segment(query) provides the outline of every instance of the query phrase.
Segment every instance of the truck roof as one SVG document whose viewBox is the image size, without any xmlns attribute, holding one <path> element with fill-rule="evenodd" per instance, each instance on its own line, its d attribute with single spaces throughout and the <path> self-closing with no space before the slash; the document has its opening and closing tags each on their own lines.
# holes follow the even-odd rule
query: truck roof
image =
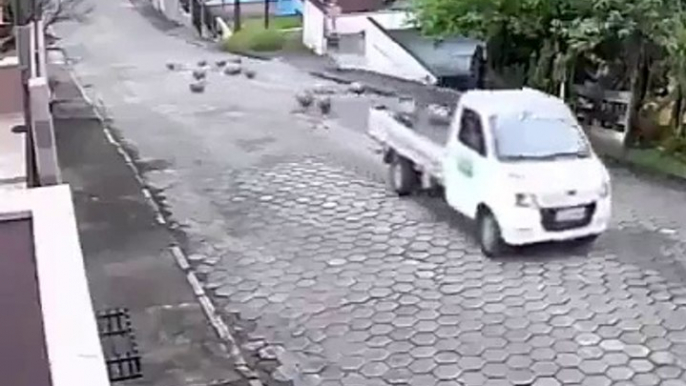
<svg viewBox="0 0 686 386">
<path fill-rule="evenodd" d="M 574 116 L 569 108 L 562 99 L 535 89 L 527 88 L 522 89 L 500 90 L 475 90 L 469 91 L 461 96 L 460 103 L 479 112 L 484 115 L 490 116 L 515 115 L 525 114 L 535 116 L 541 118 L 547 118 L 571 120 L 575 120 Z"/>
</svg>

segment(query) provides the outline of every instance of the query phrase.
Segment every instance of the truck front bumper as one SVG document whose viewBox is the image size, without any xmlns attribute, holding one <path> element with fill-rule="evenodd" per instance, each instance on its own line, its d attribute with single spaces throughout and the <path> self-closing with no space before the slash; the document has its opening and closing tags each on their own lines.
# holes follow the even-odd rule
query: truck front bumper
<svg viewBox="0 0 686 386">
<path fill-rule="evenodd" d="M 588 221 L 581 225 L 567 229 L 563 227 L 559 230 L 554 230 L 549 226 L 544 225 L 545 220 L 541 208 L 515 208 L 502 214 L 498 219 L 504 241 L 508 244 L 517 246 L 542 242 L 571 240 L 601 234 L 607 229 L 611 214 L 611 201 L 609 196 L 595 202 L 593 211 Z"/>
</svg>

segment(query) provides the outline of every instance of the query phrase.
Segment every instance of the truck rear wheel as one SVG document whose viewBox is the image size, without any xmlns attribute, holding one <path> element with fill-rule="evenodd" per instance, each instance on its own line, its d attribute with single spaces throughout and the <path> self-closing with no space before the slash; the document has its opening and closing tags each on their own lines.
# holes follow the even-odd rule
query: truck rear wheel
<svg viewBox="0 0 686 386">
<path fill-rule="evenodd" d="M 494 215 L 487 209 L 480 211 L 478 216 L 477 235 L 481 250 L 487 257 L 497 257 L 502 255 L 506 251 L 507 246 L 503 239 L 499 225 Z"/>
<path fill-rule="evenodd" d="M 389 178 L 393 189 L 398 195 L 402 196 L 410 194 L 416 189 L 419 183 L 419 175 L 415 169 L 413 163 L 406 158 L 396 155 L 390 164 L 389 171 Z"/>
</svg>

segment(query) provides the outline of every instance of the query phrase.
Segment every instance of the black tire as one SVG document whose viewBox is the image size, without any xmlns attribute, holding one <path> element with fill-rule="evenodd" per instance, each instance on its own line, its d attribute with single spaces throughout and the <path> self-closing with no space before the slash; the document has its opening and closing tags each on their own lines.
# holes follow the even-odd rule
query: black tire
<svg viewBox="0 0 686 386">
<path fill-rule="evenodd" d="M 415 169 L 413 163 L 409 160 L 403 157 L 396 155 L 393 159 L 389 166 L 389 180 L 394 191 L 400 196 L 409 195 L 415 191 L 419 183 L 419 175 Z"/>
<path fill-rule="evenodd" d="M 477 236 L 480 247 L 484 255 L 488 257 L 498 257 L 503 255 L 507 250 L 507 245 L 503 240 L 500 228 L 494 215 L 489 210 L 484 210 L 479 213 L 477 221 Z"/>
</svg>

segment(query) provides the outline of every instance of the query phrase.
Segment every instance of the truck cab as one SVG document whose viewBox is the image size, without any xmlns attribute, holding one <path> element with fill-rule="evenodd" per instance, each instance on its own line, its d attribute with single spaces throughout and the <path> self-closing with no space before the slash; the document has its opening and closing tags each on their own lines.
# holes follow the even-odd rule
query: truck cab
<svg viewBox="0 0 686 386">
<path fill-rule="evenodd" d="M 585 238 L 590 240 L 601 234 L 607 227 L 610 215 L 610 177 L 605 167 L 593 151 L 587 138 L 570 110 L 561 100 L 532 90 L 531 95 L 481 92 L 467 93 L 461 100 L 456 110 L 447 141 L 443 166 L 445 193 L 449 205 L 467 217 L 477 220 L 479 241 L 486 254 L 496 254 L 506 245 L 522 245 L 536 242 Z"/>
</svg>

